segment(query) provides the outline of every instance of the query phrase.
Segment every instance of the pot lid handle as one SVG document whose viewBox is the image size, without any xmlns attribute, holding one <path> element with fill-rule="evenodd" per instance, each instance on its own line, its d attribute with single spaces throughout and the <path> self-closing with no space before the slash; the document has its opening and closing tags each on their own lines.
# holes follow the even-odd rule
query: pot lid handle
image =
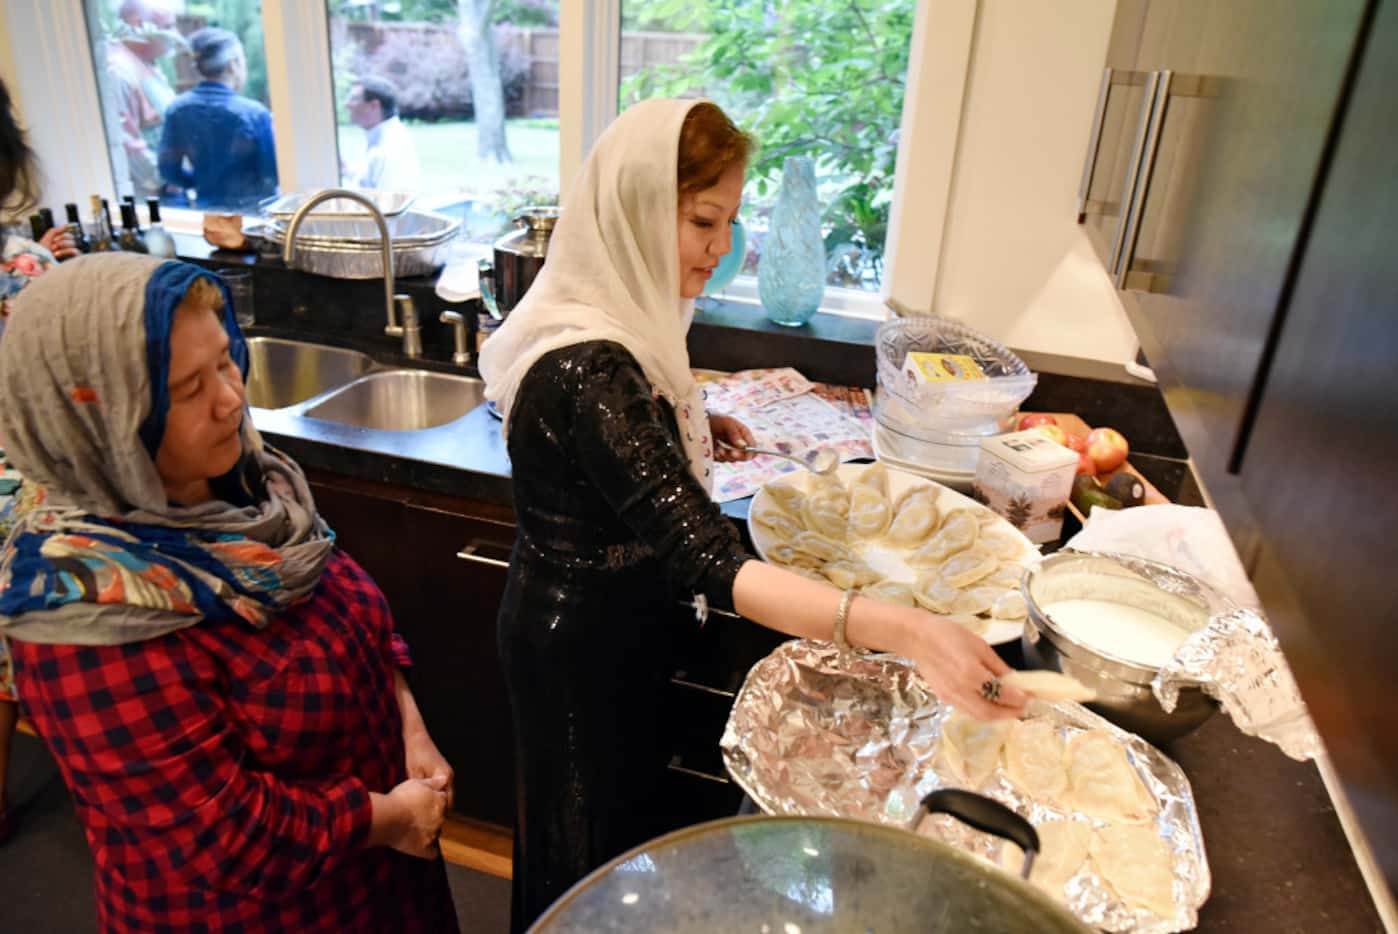
<svg viewBox="0 0 1398 934">
<path fill-rule="evenodd" d="M 1027 820 L 998 801 L 977 793 L 961 789 L 940 789 L 929 794 L 924 798 L 909 827 L 915 831 L 925 816 L 935 813 L 946 813 L 979 830 L 1004 838 L 1018 845 L 1025 855 L 1021 872 L 1022 878 L 1028 880 L 1034 859 L 1041 846 L 1036 830 Z"/>
</svg>

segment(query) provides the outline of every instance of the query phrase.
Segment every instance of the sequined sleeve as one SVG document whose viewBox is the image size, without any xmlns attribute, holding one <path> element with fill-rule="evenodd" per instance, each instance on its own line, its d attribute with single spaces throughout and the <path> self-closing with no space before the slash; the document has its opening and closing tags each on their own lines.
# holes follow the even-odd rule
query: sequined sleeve
<svg viewBox="0 0 1398 934">
<path fill-rule="evenodd" d="M 704 594 L 712 605 L 731 610 L 733 583 L 739 568 L 749 558 L 733 525 L 695 478 L 670 426 L 672 417 L 653 395 L 652 387 L 632 355 L 618 344 L 606 343 L 588 355 L 589 361 L 574 408 L 574 440 L 580 465 L 594 485 L 640 541 L 648 545 L 666 567 L 674 583 L 688 592 Z"/>
</svg>

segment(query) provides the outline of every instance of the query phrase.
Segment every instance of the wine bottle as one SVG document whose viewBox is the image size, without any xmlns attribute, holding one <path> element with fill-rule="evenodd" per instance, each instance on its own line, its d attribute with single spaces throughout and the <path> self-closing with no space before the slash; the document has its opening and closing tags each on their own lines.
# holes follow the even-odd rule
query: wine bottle
<svg viewBox="0 0 1398 934">
<path fill-rule="evenodd" d="M 140 253 L 149 253 L 147 245 L 139 232 L 135 205 L 125 201 L 120 207 L 122 222 L 122 229 L 118 237 L 119 248 L 127 252 Z"/>
<path fill-rule="evenodd" d="M 153 197 L 147 199 L 149 225 L 144 236 L 145 242 L 150 254 L 155 256 L 171 258 L 176 257 L 176 248 L 172 237 L 164 228 L 161 220 L 159 200 Z"/>
<path fill-rule="evenodd" d="M 73 237 L 75 245 L 79 252 L 85 254 L 91 252 L 91 243 L 84 230 L 77 203 L 66 203 L 65 209 L 69 230 Z"/>
<path fill-rule="evenodd" d="M 55 227 L 55 219 L 52 211 L 48 208 L 44 207 L 39 209 L 38 213 L 42 221 L 46 231 Z"/>
<path fill-rule="evenodd" d="M 104 219 L 104 201 L 97 195 L 92 195 L 90 200 L 94 221 L 94 225 L 91 240 L 91 252 L 106 252 L 118 249 L 117 245 L 113 240 L 110 227 Z"/>
<path fill-rule="evenodd" d="M 36 244 L 40 241 L 48 229 L 44 226 L 41 215 L 36 212 L 29 217 L 29 221 L 31 226 L 31 233 L 32 239 Z"/>
</svg>

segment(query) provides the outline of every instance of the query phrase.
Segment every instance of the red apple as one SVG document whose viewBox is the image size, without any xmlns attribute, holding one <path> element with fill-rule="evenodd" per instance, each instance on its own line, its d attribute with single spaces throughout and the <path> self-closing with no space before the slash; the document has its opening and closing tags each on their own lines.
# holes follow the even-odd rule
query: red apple
<svg viewBox="0 0 1398 934">
<path fill-rule="evenodd" d="M 1078 435 L 1070 434 L 1069 433 L 1066 444 L 1070 449 L 1080 453 L 1086 451 L 1087 443 L 1084 437 Z"/>
<path fill-rule="evenodd" d="M 1063 430 L 1055 424 L 1040 424 L 1033 426 L 1033 430 L 1038 432 L 1058 444 L 1067 446 L 1067 435 Z"/>
<path fill-rule="evenodd" d="M 1078 451 L 1079 462 L 1076 468 L 1075 475 L 1080 475 L 1097 476 L 1097 468 L 1094 462 L 1086 451 Z"/>
<path fill-rule="evenodd" d="M 1098 428 L 1091 431 L 1087 438 L 1087 451 L 1100 473 L 1110 472 L 1118 467 L 1126 460 L 1129 450 L 1128 442 L 1119 432 L 1110 428 Z"/>
<path fill-rule="evenodd" d="M 1046 413 L 1029 413 L 1020 415 L 1017 426 L 1019 430 L 1024 430 L 1041 425 L 1058 425 L 1055 417 Z"/>
</svg>

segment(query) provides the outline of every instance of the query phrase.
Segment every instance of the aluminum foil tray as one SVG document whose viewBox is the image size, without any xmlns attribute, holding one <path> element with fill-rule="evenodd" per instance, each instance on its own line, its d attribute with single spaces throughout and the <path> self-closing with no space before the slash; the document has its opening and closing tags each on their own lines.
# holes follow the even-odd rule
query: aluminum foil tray
<svg viewBox="0 0 1398 934">
<path fill-rule="evenodd" d="M 361 214 L 359 219 L 327 218 L 312 213 L 297 229 L 293 266 L 303 271 L 330 277 L 352 279 L 381 278 L 383 274 L 379 231 L 376 222 Z M 428 212 L 409 211 L 388 220 L 395 276 L 402 277 L 431 274 L 443 265 L 461 223 L 457 220 Z M 285 225 L 272 221 L 266 232 L 266 237 L 280 248 L 285 242 Z"/>
<path fill-rule="evenodd" d="M 908 661 L 893 656 L 844 653 L 828 642 L 788 641 L 751 669 L 735 701 L 721 744 L 728 773 L 766 813 L 786 815 L 830 815 L 907 826 L 925 795 L 939 787 L 965 787 L 956 777 L 938 772 L 941 726 L 952 709 L 939 701 Z M 1107 931 L 1171 932 L 1189 930 L 1197 924 L 1197 911 L 1209 895 L 1211 879 L 1192 790 L 1179 766 L 1141 738 L 1124 731 L 1077 704 L 1035 701 L 1029 715 L 1051 717 L 1067 734 L 1086 729 L 1105 730 L 1118 739 L 1159 807 L 1156 825 L 1171 851 L 1176 913 L 1167 919 L 1126 905 L 1094 871 L 1090 859 L 1065 886 L 1066 904 L 1083 922 Z M 975 853 L 998 865 L 1002 848 L 1015 846 L 940 814 L 926 820 L 918 830 Z M 976 790 L 997 799 L 1036 824 L 1070 812 L 1030 799 L 998 769 Z"/>
<path fill-rule="evenodd" d="M 386 219 L 399 215 L 414 202 L 415 196 L 409 193 L 380 191 L 369 189 L 353 189 L 373 202 Z M 264 208 L 265 215 L 285 222 L 289 221 L 299 208 L 320 192 L 316 190 L 307 192 L 291 192 L 279 196 Z M 311 213 L 312 217 L 366 218 L 368 213 L 362 204 L 347 198 L 331 198 L 315 207 Z"/>
</svg>

